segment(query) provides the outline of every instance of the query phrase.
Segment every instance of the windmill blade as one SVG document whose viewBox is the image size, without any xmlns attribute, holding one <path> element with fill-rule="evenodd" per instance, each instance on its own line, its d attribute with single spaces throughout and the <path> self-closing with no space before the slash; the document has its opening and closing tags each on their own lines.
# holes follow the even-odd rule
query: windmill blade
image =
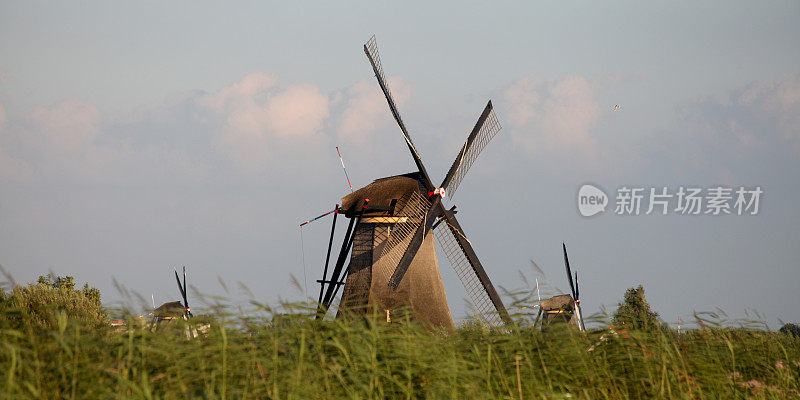
<svg viewBox="0 0 800 400">
<path fill-rule="evenodd" d="M 572 276 L 568 259 L 567 251 L 564 243 L 562 242 L 563 253 L 564 255 L 564 260 L 569 283 L 573 297 L 573 299 L 576 298 L 576 294 L 575 285 L 574 285 Z"/>
<path fill-rule="evenodd" d="M 413 192 L 403 196 L 398 202 L 396 216 L 404 217 L 403 221 L 393 225 L 391 234 L 386 242 L 380 246 L 379 258 L 385 258 L 389 261 L 382 263 L 387 270 L 382 273 L 388 273 L 388 269 L 391 268 L 391 278 L 389 284 L 391 288 L 396 289 L 424 239 L 424 235 L 430 230 L 430 226 L 436 218 L 433 214 L 428 218 L 429 213 L 433 210 L 429 201 L 418 192 Z"/>
<path fill-rule="evenodd" d="M 583 319 L 582 310 L 580 305 L 579 292 L 579 288 L 578 275 L 576 270 L 575 275 L 575 280 L 576 296 L 575 301 L 577 309 L 577 314 L 579 326 L 581 331 L 585 330 L 585 327 Z"/>
<path fill-rule="evenodd" d="M 419 171 L 424 177 L 423 182 L 429 192 L 434 190 L 432 183 L 417 151 L 401 117 L 386 81 L 379 54 L 375 34 L 364 45 L 364 51 L 371 64 L 377 80 L 383 92 L 393 116 L 398 124 L 402 132 L 407 145 L 417 166 Z"/>
<path fill-rule="evenodd" d="M 183 291 L 182 291 L 184 298 L 184 302 L 186 306 L 187 307 L 188 307 L 187 294 L 186 272 L 186 268 L 184 265 L 183 267 Z"/>
<path fill-rule="evenodd" d="M 180 279 L 180 278 L 176 270 L 174 268 L 174 272 L 175 276 L 178 286 L 181 295 L 185 300 L 185 291 Z"/>
<path fill-rule="evenodd" d="M 508 325 L 512 322 L 507 311 L 495 289 L 452 211 L 444 209 L 440 202 L 441 212 L 444 223 L 439 224 L 434 230 L 436 240 L 444 252 L 451 265 L 457 274 L 483 320 L 490 326 L 500 326 L 504 323 Z"/>
<path fill-rule="evenodd" d="M 191 317 L 192 316 L 189 304 L 188 303 L 188 292 L 187 287 L 186 268 L 187 267 L 183 266 L 183 290 L 182 292 L 183 296 L 184 304 L 186 311 L 187 317 Z"/>
<path fill-rule="evenodd" d="M 481 152 L 492 139 L 501 129 L 501 127 L 493 110 L 492 102 L 489 101 L 474 127 L 453 163 L 440 186 L 446 189 L 446 190 L 451 199 L 467 172 L 470 168 Z"/>
<path fill-rule="evenodd" d="M 389 286 L 395 290 L 398 288 L 410 265 L 417 253 L 424 239 L 430 231 L 438 216 L 439 208 L 437 205 L 441 204 L 441 198 L 437 197 L 433 204 L 426 212 L 422 220 L 418 225 L 412 238 L 394 270 L 389 281 Z"/>
</svg>

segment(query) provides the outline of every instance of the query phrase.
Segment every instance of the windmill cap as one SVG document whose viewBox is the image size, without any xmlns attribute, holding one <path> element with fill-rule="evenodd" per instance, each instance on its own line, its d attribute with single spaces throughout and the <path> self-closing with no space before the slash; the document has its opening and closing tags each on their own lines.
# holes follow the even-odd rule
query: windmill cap
<svg viewBox="0 0 800 400">
<path fill-rule="evenodd" d="M 367 202 L 369 202 L 370 207 L 380 208 L 384 209 L 390 207 L 392 201 L 400 198 L 404 195 L 411 192 L 419 191 L 420 186 L 415 174 L 405 174 L 376 180 L 372 183 L 353 192 L 342 198 L 340 210 L 345 213 L 357 210 Z"/>
</svg>

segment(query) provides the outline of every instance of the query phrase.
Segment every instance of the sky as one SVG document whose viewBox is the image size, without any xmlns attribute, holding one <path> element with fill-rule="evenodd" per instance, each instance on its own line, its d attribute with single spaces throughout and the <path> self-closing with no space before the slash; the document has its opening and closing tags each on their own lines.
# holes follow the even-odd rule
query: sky
<svg viewBox="0 0 800 400">
<path fill-rule="evenodd" d="M 171 268 L 188 266 L 191 303 L 201 293 L 272 303 L 316 298 L 330 227 L 328 218 L 299 229 L 298 224 L 331 209 L 349 190 L 334 147 L 340 148 L 354 186 L 361 187 L 380 177 L 411 172 L 415 167 L 361 47 L 375 33 L 387 76 L 402 116 L 434 182 L 441 179 L 489 99 L 503 128 L 482 153 L 449 203 L 458 205 L 458 218 L 495 285 L 508 291 L 529 290 L 539 278 L 544 296 L 568 290 L 560 247 L 563 240 L 579 275 L 583 314 L 612 312 L 627 288 L 642 284 L 653 308 L 668 322 L 691 321 L 695 312 L 724 312 L 728 319 L 761 317 L 775 330 L 782 322 L 800 321 L 800 245 L 800 178 L 800 3 L 792 1 L 748 2 L 460 2 L 456 4 L 404 2 L 305 3 L 277 2 L 79 2 L 0 1 L 0 265 L 15 281 L 25 283 L 51 271 L 100 288 L 105 304 L 118 304 L 125 299 L 118 286 L 160 303 L 179 299 Z M 730 214 L 684 215 L 675 210 L 679 188 L 731 188 Z M 672 195 L 667 214 L 647 213 L 649 195 L 644 197 L 640 214 L 615 212 L 621 188 L 642 188 L 645 194 L 664 188 Z M 467 313 L 466 294 L 443 256 L 439 259 L 452 312 L 458 320 Z M 578 189 L 586 183 L 598 187 L 609 198 L 606 210 L 586 218 L 578 210 Z M 760 189 L 758 213 L 734 210 L 737 188 Z M 532 259 L 542 268 L 544 276 L 530 266 Z"/>
</svg>

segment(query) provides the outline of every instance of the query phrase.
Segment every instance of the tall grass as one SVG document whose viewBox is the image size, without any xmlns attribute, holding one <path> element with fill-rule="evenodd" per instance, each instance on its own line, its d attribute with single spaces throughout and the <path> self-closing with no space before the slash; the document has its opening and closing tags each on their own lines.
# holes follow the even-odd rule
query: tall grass
<svg viewBox="0 0 800 400">
<path fill-rule="evenodd" d="M 671 330 L 611 334 L 606 328 L 583 333 L 569 327 L 554 327 L 544 332 L 524 326 L 509 332 L 491 332 L 474 325 L 462 327 L 454 333 L 430 333 L 413 324 L 376 322 L 380 317 L 356 321 L 316 322 L 300 312 L 275 319 L 265 308 L 228 314 L 218 309 L 214 318 L 202 317 L 159 326 L 154 330 L 132 317 L 127 328 L 116 332 L 110 327 L 90 328 L 59 313 L 56 327 L 26 332 L 0 326 L 0 398 L 204 399 L 334 399 L 411 398 L 530 399 L 634 399 L 799 398 L 800 339 L 788 335 L 756 329 L 709 327 L 679 334 Z M 207 333 L 188 339 L 187 328 L 197 327 L 208 323 Z"/>
</svg>

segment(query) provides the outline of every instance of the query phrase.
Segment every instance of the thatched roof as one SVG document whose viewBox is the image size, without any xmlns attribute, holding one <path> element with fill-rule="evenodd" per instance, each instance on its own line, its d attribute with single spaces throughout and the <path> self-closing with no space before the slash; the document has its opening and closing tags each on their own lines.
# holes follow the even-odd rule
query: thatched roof
<svg viewBox="0 0 800 400">
<path fill-rule="evenodd" d="M 185 314 L 185 309 L 183 305 L 180 301 L 171 302 L 165 303 L 160 306 L 154 310 L 154 316 L 163 318 L 166 317 L 183 317 Z"/>
<path fill-rule="evenodd" d="M 572 296 L 568 294 L 565 294 L 552 297 L 548 299 L 543 300 L 539 303 L 542 310 L 545 311 L 565 309 L 571 309 L 573 302 Z"/>
<path fill-rule="evenodd" d="M 393 200 L 401 198 L 406 193 L 419 190 L 419 173 L 411 173 L 406 174 L 377 179 L 373 183 L 368 185 L 349 194 L 341 199 L 341 208 L 345 213 L 349 210 L 358 211 L 360 207 L 364 205 L 364 199 L 370 199 L 369 208 L 388 208 Z"/>
</svg>

